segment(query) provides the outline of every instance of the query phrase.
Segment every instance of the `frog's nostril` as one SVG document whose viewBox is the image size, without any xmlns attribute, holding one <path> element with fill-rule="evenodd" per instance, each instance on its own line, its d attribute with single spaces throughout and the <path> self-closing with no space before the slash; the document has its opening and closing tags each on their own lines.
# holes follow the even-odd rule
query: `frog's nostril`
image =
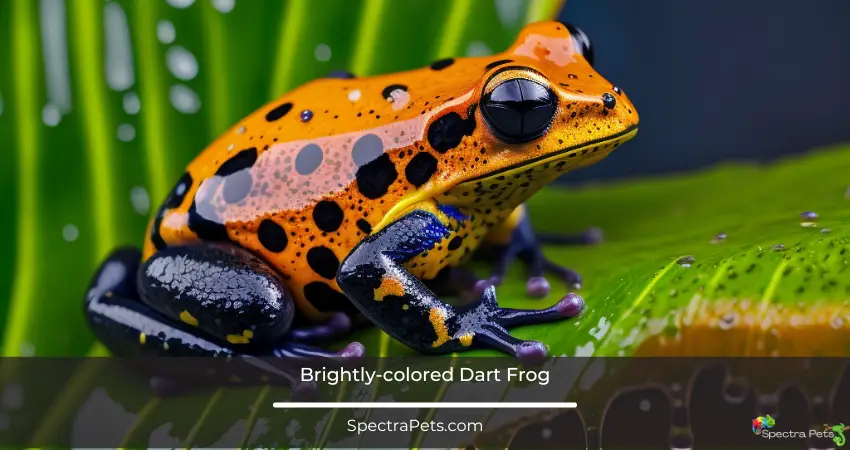
<svg viewBox="0 0 850 450">
<path fill-rule="evenodd" d="M 610 93 L 606 93 L 602 95 L 602 99 L 604 107 L 608 109 L 613 109 L 616 105 L 616 101 L 615 97 L 611 94 Z"/>
</svg>

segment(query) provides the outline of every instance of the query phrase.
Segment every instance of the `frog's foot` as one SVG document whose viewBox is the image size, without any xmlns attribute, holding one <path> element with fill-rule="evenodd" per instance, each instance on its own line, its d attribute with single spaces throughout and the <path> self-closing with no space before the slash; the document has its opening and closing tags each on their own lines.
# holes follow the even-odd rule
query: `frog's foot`
<svg viewBox="0 0 850 450">
<path fill-rule="evenodd" d="M 502 283 L 509 267 L 517 259 L 521 260 L 528 266 L 528 278 L 526 289 L 529 296 L 534 297 L 546 297 L 550 291 L 550 284 L 544 275 L 548 272 L 559 278 L 569 287 L 575 289 L 581 289 L 582 277 L 576 272 L 549 260 L 542 254 L 541 243 L 551 243 L 563 245 L 576 244 L 594 244 L 600 242 L 602 238 L 601 230 L 594 228 L 590 229 L 579 235 L 536 235 L 532 229 L 528 216 L 523 216 L 513 230 L 508 245 L 492 245 L 489 250 L 496 253 L 496 260 L 489 279 L 479 281 L 475 290 L 478 294 L 491 285 L 497 286 Z"/>
<path fill-rule="evenodd" d="M 101 267 L 89 288 L 86 298 L 86 316 L 95 335 L 115 356 L 230 356 L 236 363 L 234 369 L 249 376 L 238 376 L 247 382 L 268 379 L 268 383 L 288 385 L 298 392 L 310 390 L 310 386 L 302 386 L 294 362 L 281 359 L 278 364 L 269 364 L 257 356 L 273 356 L 269 349 L 283 341 L 292 321 L 295 306 L 285 287 L 272 270 L 261 261 L 245 251 L 232 246 L 207 244 L 183 247 L 168 247 L 157 252 L 140 267 L 141 253 L 135 249 L 121 249 L 114 252 Z M 293 338 L 318 338 L 333 335 L 348 326 L 337 319 L 330 324 L 294 333 Z M 182 384 L 169 374 L 154 383 L 165 391 Z M 240 298 L 241 308 L 228 307 L 222 303 L 231 298 Z M 353 345 L 344 352 L 332 356 L 346 356 L 357 353 L 358 345 Z"/>
<path fill-rule="evenodd" d="M 489 286 L 483 293 L 480 302 L 463 310 L 459 310 L 453 321 L 461 326 L 455 335 L 466 340 L 465 344 L 481 348 L 491 348 L 506 353 L 515 355 L 521 362 L 531 364 L 540 362 L 547 354 L 547 347 L 539 341 L 523 341 L 511 335 L 508 330 L 520 326 L 564 320 L 578 315 L 584 310 L 584 300 L 576 294 L 569 293 L 553 306 L 540 310 L 517 309 L 500 307 L 497 302 L 494 286 Z"/>
<path fill-rule="evenodd" d="M 516 356 L 525 361 L 537 360 L 547 354 L 544 344 L 536 341 L 524 341 L 511 336 L 508 330 L 517 326 L 565 320 L 580 313 L 585 302 L 575 294 L 569 295 L 553 306 L 542 310 L 523 310 L 500 307 L 496 301 L 495 288 L 490 286 L 475 303 L 462 306 L 453 306 L 441 300 L 425 284 L 410 273 L 403 264 L 414 256 L 428 251 L 451 234 L 451 230 L 442 219 L 429 211 L 416 209 L 363 240 L 341 264 L 337 277 L 339 286 L 364 315 L 389 335 L 408 346 L 423 353 L 440 354 L 463 351 L 472 348 L 491 348 Z"/>
</svg>

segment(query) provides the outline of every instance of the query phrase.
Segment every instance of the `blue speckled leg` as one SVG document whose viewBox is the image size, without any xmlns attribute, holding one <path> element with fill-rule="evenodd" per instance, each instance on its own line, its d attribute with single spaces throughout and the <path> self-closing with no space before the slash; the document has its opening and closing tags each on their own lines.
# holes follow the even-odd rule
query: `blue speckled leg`
<svg viewBox="0 0 850 450">
<path fill-rule="evenodd" d="M 389 335 L 408 346 L 423 353 L 447 353 L 467 350 L 471 348 L 492 348 L 517 357 L 524 362 L 536 362 L 547 354 L 544 344 L 536 341 L 522 341 L 511 336 L 507 330 L 516 326 L 564 320 L 580 313 L 583 308 L 583 300 L 576 295 L 567 296 L 552 307 L 541 310 L 524 310 L 501 308 L 496 301 L 495 291 L 491 286 L 475 303 L 454 307 L 440 300 L 424 283 L 417 279 L 404 268 L 404 263 L 420 253 L 427 251 L 450 235 L 450 229 L 431 213 L 417 209 L 362 241 L 341 265 L 337 278 L 338 284 L 361 312 Z"/>
<path fill-rule="evenodd" d="M 544 275 L 546 271 L 552 273 L 565 282 L 569 287 L 577 289 L 581 287 L 582 278 L 578 273 L 546 259 L 540 247 L 544 244 L 565 245 L 590 245 L 598 243 L 602 240 L 601 230 L 594 228 L 588 230 L 578 235 L 555 235 L 535 233 L 528 216 L 524 216 L 512 233 L 510 244 L 502 246 L 492 246 L 482 249 L 482 254 L 495 254 L 496 260 L 489 279 L 479 281 L 475 292 L 481 292 L 489 286 L 497 286 L 502 283 L 509 267 L 517 258 L 525 262 L 528 268 L 528 274 L 527 293 L 533 297 L 546 297 L 550 291 L 550 286 Z"/>
</svg>

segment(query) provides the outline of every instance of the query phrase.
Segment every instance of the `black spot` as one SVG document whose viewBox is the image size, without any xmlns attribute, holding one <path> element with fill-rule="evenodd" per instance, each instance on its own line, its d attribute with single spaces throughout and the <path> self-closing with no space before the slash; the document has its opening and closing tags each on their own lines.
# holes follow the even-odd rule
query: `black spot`
<svg viewBox="0 0 850 450">
<path fill-rule="evenodd" d="M 474 114 L 471 110 L 466 120 L 461 117 L 457 112 L 451 112 L 444 115 L 433 122 L 428 129 L 428 139 L 429 143 L 434 149 L 440 153 L 444 153 L 460 144 L 463 137 L 471 135 L 474 130 L 475 126 Z"/>
<path fill-rule="evenodd" d="M 352 306 L 345 295 L 335 290 L 324 282 L 311 282 L 304 287 L 304 297 L 318 310 L 324 312 L 343 311 L 350 310 Z"/>
<path fill-rule="evenodd" d="M 486 70 L 490 70 L 501 65 L 507 64 L 512 62 L 514 61 L 507 59 L 503 59 L 505 60 L 500 60 L 489 63 L 486 67 Z"/>
<path fill-rule="evenodd" d="M 452 58 L 445 58 L 447 59 L 443 59 L 433 62 L 430 66 L 431 69 L 437 71 L 442 70 L 450 66 L 454 63 L 454 59 Z"/>
<path fill-rule="evenodd" d="M 267 113 L 265 118 L 269 122 L 273 122 L 280 119 L 288 113 L 293 107 L 292 103 L 287 102 L 278 106 Z"/>
<path fill-rule="evenodd" d="M 333 71 L 328 74 L 323 78 L 349 79 L 357 78 L 356 77 L 356 76 L 350 72 L 342 70 L 336 70 L 338 71 Z"/>
<path fill-rule="evenodd" d="M 356 174 L 356 178 L 358 189 L 362 195 L 370 199 L 378 199 L 387 193 L 389 188 L 398 176 L 395 166 L 387 154 L 382 154 L 381 156 L 369 163 L 360 167 Z"/>
<path fill-rule="evenodd" d="M 323 158 L 323 152 L 320 146 L 316 144 L 308 144 L 300 150 L 295 160 L 295 170 L 301 175 L 308 175 L 312 173 L 321 165 Z"/>
<path fill-rule="evenodd" d="M 322 200 L 314 208 L 312 216 L 314 221 L 319 229 L 325 232 L 334 232 L 341 226 L 343 219 L 343 212 L 339 205 L 336 202 L 327 200 Z"/>
<path fill-rule="evenodd" d="M 222 164 L 218 169 L 215 174 L 224 177 L 235 173 L 244 169 L 252 167 L 255 162 L 256 162 L 258 153 L 256 148 L 252 147 L 241 151 Z"/>
<path fill-rule="evenodd" d="M 423 151 L 414 156 L 407 165 L 405 169 L 405 176 L 409 182 L 418 188 L 427 182 L 436 171 L 438 162 L 434 156 L 427 152 Z"/>
<path fill-rule="evenodd" d="M 264 219 L 260 224 L 257 232 L 260 243 L 269 251 L 275 253 L 281 252 L 286 248 L 288 241 L 286 234 L 282 227 L 272 220 L 270 219 Z"/>
<path fill-rule="evenodd" d="M 339 261 L 333 252 L 333 251 L 326 247 L 320 246 L 309 249 L 307 253 L 307 261 L 310 268 L 319 275 L 327 279 L 332 279 L 334 278 L 339 267 Z"/>
<path fill-rule="evenodd" d="M 191 175 L 188 172 L 183 174 L 166 198 L 162 205 L 158 211 L 151 229 L 150 238 L 154 246 L 158 250 L 167 246 L 160 234 L 160 226 L 168 209 L 173 209 L 179 207 L 182 203 L 193 182 Z"/>
<path fill-rule="evenodd" d="M 401 90 L 406 92 L 408 91 L 408 87 L 404 85 L 398 84 L 393 84 L 384 88 L 382 92 L 383 99 L 390 99 L 393 91 L 397 90 Z"/>
<path fill-rule="evenodd" d="M 359 229 L 366 234 L 371 234 L 372 230 L 372 228 L 369 222 L 362 218 L 357 220 L 356 224 Z"/>
<path fill-rule="evenodd" d="M 462 245 L 463 239 L 463 238 L 459 236 L 454 236 L 456 237 L 452 238 L 447 247 L 448 247 L 449 250 L 454 250 L 458 249 Z"/>
<path fill-rule="evenodd" d="M 358 139 L 355 143 L 352 149 L 352 158 L 355 164 L 359 167 L 364 165 L 374 160 L 383 154 L 384 148 L 382 140 L 376 134 L 366 134 Z"/>
</svg>

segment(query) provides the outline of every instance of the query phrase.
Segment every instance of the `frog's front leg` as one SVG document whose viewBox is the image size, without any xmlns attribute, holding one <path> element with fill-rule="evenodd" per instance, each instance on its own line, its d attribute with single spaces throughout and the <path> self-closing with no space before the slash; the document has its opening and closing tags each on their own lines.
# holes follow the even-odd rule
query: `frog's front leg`
<svg viewBox="0 0 850 450">
<path fill-rule="evenodd" d="M 482 253 L 495 253 L 496 260 L 489 279 L 481 282 L 478 287 L 479 292 L 490 285 L 500 285 L 511 263 L 518 258 L 524 261 L 528 266 L 529 273 L 527 287 L 528 295 L 536 297 L 544 297 L 549 294 L 550 286 L 544 275 L 546 271 L 553 273 L 564 281 L 569 286 L 580 289 L 582 278 L 578 273 L 546 259 L 541 248 L 541 244 L 548 243 L 564 245 L 591 245 L 602 241 L 602 231 L 594 227 L 582 233 L 574 235 L 542 235 L 534 231 L 524 205 L 519 205 L 505 222 L 496 225 L 486 237 Z"/>
<path fill-rule="evenodd" d="M 510 335 L 508 329 L 522 325 L 562 320 L 577 315 L 583 308 L 583 301 L 579 296 L 571 294 L 550 308 L 539 310 L 523 310 L 503 308 L 497 304 L 494 287 L 487 289 L 475 303 L 454 307 L 440 300 L 423 283 L 404 268 L 404 263 L 419 254 L 426 252 L 450 235 L 450 228 L 435 215 L 423 210 L 414 210 L 362 241 L 343 262 L 337 276 L 338 284 L 362 313 L 389 335 L 408 346 L 424 353 L 446 353 L 466 350 L 470 348 L 493 348 L 526 360 L 536 360 L 546 356 L 546 347 L 538 341 L 523 341 Z"/>
</svg>

